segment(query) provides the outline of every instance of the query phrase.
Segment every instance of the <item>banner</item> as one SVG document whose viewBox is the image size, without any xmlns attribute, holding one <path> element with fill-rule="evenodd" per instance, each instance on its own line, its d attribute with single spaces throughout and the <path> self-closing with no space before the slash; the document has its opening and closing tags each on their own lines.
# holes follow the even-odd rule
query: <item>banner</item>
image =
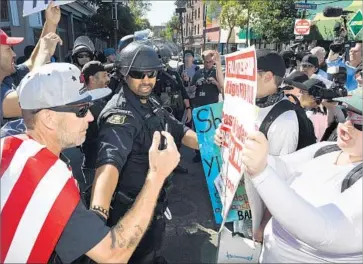
<svg viewBox="0 0 363 264">
<path fill-rule="evenodd" d="M 46 9 L 48 5 L 51 1 L 49 0 L 26 0 L 28 1 L 24 1 L 23 8 L 23 15 L 24 17 L 34 13 L 36 13 Z M 75 0 L 53 0 L 56 6 L 67 4 L 73 2 L 77 1 Z"/>
<path fill-rule="evenodd" d="M 222 223 L 222 205 L 219 193 L 216 187 L 215 182 L 218 178 L 222 167 L 222 160 L 220 150 L 220 148 L 214 144 L 214 139 L 215 131 L 222 119 L 222 114 L 223 102 L 219 103 L 202 106 L 193 110 L 193 119 L 199 143 L 203 167 L 214 215 L 216 223 L 218 224 Z M 234 200 L 227 218 L 227 222 L 230 222 L 238 220 L 243 220 L 246 216 L 246 211 L 249 212 L 249 205 L 244 186 L 239 186 Z"/>
<path fill-rule="evenodd" d="M 245 170 L 241 160 L 241 154 L 247 133 L 258 129 L 255 122 L 257 113 L 255 103 L 257 88 L 257 64 L 255 47 L 253 46 L 225 56 L 226 64 L 226 73 L 224 87 L 224 93 L 225 99 L 223 107 L 222 120 L 222 130 L 225 134 L 225 143 L 222 149 L 223 166 L 220 175 L 221 179 L 218 181 L 221 199 L 223 207 L 222 214 L 223 219 L 222 226 L 226 220 L 242 176 Z"/>
</svg>

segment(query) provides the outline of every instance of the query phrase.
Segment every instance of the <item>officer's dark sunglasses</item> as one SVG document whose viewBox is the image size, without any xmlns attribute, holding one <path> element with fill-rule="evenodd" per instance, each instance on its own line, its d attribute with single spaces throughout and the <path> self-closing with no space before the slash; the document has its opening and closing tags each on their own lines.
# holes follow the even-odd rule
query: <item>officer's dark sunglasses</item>
<svg viewBox="0 0 363 264">
<path fill-rule="evenodd" d="M 134 79 L 144 79 L 146 75 L 149 78 L 155 78 L 157 75 L 157 71 L 139 72 L 141 71 L 130 71 L 129 74 L 130 77 Z"/>
<path fill-rule="evenodd" d="M 92 103 L 86 103 L 88 104 L 75 105 L 71 105 L 59 106 L 55 107 L 47 108 L 46 109 L 57 112 L 66 112 L 73 113 L 79 118 L 84 118 L 87 114 L 89 110 L 92 105 Z M 35 111 L 35 113 L 39 112 L 44 109 L 39 109 Z"/>
</svg>

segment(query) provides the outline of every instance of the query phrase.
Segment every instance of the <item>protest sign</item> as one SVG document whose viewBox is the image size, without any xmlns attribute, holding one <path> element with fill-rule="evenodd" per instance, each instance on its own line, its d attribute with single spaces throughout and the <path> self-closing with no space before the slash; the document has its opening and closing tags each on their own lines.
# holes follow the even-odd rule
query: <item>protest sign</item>
<svg viewBox="0 0 363 264">
<path fill-rule="evenodd" d="M 225 134 L 225 143 L 222 149 L 223 166 L 220 175 L 220 195 L 223 207 L 222 214 L 223 219 L 222 226 L 226 220 L 242 176 L 244 172 L 244 168 L 241 159 L 241 155 L 244 142 L 248 132 L 256 130 L 256 112 L 255 103 L 257 88 L 257 65 L 255 47 L 253 46 L 240 51 L 225 56 L 226 64 L 226 74 L 224 86 L 224 93 L 225 99 L 223 107 L 222 120 L 222 130 Z"/>
<path fill-rule="evenodd" d="M 51 1 L 49 0 L 26 0 L 28 1 L 24 1 L 23 8 L 23 15 L 24 17 L 34 13 L 36 13 L 46 9 L 48 5 Z M 53 0 L 56 7 L 57 6 L 66 4 L 77 1 L 75 0 Z"/>
<path fill-rule="evenodd" d="M 214 139 L 215 131 L 222 119 L 222 112 L 223 102 L 219 103 L 202 106 L 193 110 L 193 118 L 200 148 L 202 163 L 213 210 L 216 223 L 219 224 L 222 222 L 222 206 L 218 190 L 217 189 L 219 185 L 214 183 L 220 179 L 219 175 L 222 167 L 222 161 L 219 147 L 214 144 Z M 239 186 L 226 221 L 229 222 L 244 219 L 245 214 L 245 210 L 249 210 L 249 205 L 244 186 Z"/>
</svg>

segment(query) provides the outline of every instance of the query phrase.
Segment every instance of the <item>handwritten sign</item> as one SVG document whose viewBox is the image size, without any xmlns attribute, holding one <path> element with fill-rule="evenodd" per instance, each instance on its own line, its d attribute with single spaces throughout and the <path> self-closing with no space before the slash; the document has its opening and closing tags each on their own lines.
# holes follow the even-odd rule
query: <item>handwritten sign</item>
<svg viewBox="0 0 363 264">
<path fill-rule="evenodd" d="M 255 46 L 253 46 L 226 56 L 226 76 L 224 85 L 225 99 L 222 116 L 222 125 L 221 129 L 224 131 L 226 140 L 222 150 L 222 158 L 224 162 L 222 168 L 220 175 L 221 179 L 220 189 L 220 195 L 223 206 L 222 215 L 223 219 L 222 226 L 227 219 L 228 213 L 231 207 L 242 176 L 244 172 L 244 168 L 242 163 L 241 156 L 244 142 L 248 132 L 256 130 L 256 113 L 255 102 L 257 87 L 257 67 Z"/>
<path fill-rule="evenodd" d="M 48 5 L 51 1 L 49 0 L 26 0 L 28 1 L 24 1 L 23 10 L 23 15 L 24 17 L 34 13 L 36 13 L 46 9 Z M 56 6 L 67 4 L 73 2 L 77 1 L 75 0 L 53 0 Z"/>
<path fill-rule="evenodd" d="M 217 103 L 200 107 L 193 110 L 193 118 L 196 129 L 202 159 L 202 163 L 206 179 L 216 223 L 218 224 L 222 223 L 222 205 L 218 189 L 218 185 L 214 185 L 216 181 L 218 181 L 222 166 L 222 160 L 220 150 L 220 148 L 214 144 L 214 139 L 215 131 L 222 119 L 222 113 L 223 103 Z M 250 210 L 244 186 L 239 186 L 226 221 L 230 222 L 238 220 L 243 220 L 245 216 L 245 212 Z"/>
</svg>

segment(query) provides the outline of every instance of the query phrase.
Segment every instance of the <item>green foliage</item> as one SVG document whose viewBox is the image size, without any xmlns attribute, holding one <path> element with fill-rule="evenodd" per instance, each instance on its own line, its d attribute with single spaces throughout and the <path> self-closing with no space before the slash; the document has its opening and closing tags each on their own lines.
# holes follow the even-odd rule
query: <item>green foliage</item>
<svg viewBox="0 0 363 264">
<path fill-rule="evenodd" d="M 179 17 L 178 15 L 174 15 L 167 23 L 166 25 L 166 29 L 162 31 L 161 36 L 162 37 L 168 40 L 176 42 L 174 41 L 177 41 L 172 37 L 174 36 L 174 32 L 178 32 L 176 33 L 180 34 L 180 24 Z"/>
<path fill-rule="evenodd" d="M 298 11 L 294 7 L 295 0 L 250 0 L 250 7 L 251 19 L 250 23 L 253 27 L 254 31 L 260 35 L 264 40 L 271 43 L 288 41 L 294 38 L 294 22 L 297 17 L 298 19 Z"/>
<path fill-rule="evenodd" d="M 132 34 L 136 31 L 148 28 L 150 28 L 150 24 L 148 20 L 144 17 L 146 12 L 146 11 L 150 10 L 150 1 L 134 0 L 128 0 L 127 5 L 118 3 L 118 39 L 126 35 Z M 97 13 L 88 19 L 87 24 L 87 28 L 89 33 L 92 38 L 98 38 L 106 41 L 113 40 L 114 32 L 114 23 L 112 19 L 112 3 L 105 3 L 100 0 L 88 0 L 93 4 L 97 5 Z"/>
<path fill-rule="evenodd" d="M 247 25 L 248 21 L 248 1 L 239 1 L 221 0 L 217 0 L 217 1 L 221 8 L 220 17 L 220 24 L 223 29 L 228 29 L 229 31 L 227 42 L 228 43 L 231 36 L 232 31 L 234 27 L 238 26 L 240 27 L 244 27 Z M 212 8 L 217 8 L 216 6 L 212 6 Z"/>
</svg>

